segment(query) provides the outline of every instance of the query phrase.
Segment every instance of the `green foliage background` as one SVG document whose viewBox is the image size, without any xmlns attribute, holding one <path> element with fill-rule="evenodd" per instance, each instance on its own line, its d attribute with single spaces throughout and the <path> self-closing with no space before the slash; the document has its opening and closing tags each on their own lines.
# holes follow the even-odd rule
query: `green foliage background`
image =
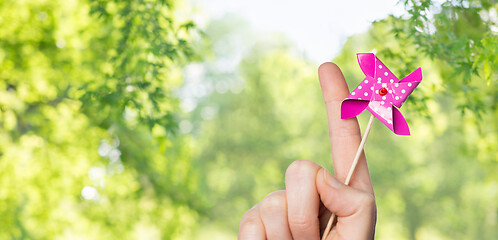
<svg viewBox="0 0 498 240">
<path fill-rule="evenodd" d="M 0 239 L 233 239 L 242 214 L 269 193 L 282 188 L 285 169 L 294 160 L 305 158 L 330 168 L 331 161 L 325 111 L 316 73 L 317 64 L 305 59 L 283 35 L 254 33 L 242 18 L 230 15 L 212 21 L 203 29 L 197 28 L 182 1 L 24 1 L 0 0 L 0 221 Z M 351 89 L 364 78 L 355 60 L 355 53 L 374 51 L 400 78 L 419 66 L 423 68 L 424 80 L 401 110 L 409 122 L 413 135 L 409 137 L 396 136 L 376 122 L 366 148 L 378 205 L 377 239 L 495 239 L 498 235 L 498 96 L 497 92 L 498 46 L 498 2 L 491 0 L 447 1 L 442 4 L 414 0 L 400 2 L 407 7 L 407 14 L 399 17 L 391 16 L 374 23 L 368 32 L 350 37 L 334 61 L 341 67 Z M 362 126 L 367 120 L 366 114 L 358 119 Z"/>
</svg>

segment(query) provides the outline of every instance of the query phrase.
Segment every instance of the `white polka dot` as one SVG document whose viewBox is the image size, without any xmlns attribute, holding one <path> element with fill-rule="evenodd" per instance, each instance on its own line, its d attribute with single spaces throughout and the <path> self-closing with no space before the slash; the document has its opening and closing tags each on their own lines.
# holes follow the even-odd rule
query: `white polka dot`
<svg viewBox="0 0 498 240">
<path fill-rule="evenodd" d="M 403 93 L 407 92 L 403 89 L 401 91 L 401 93 L 405 94 Z"/>
<path fill-rule="evenodd" d="M 377 66 L 381 69 L 382 69 L 382 65 Z"/>
<path fill-rule="evenodd" d="M 387 124 L 392 124 L 392 121 L 390 120 L 386 121 L 389 123 Z"/>
<path fill-rule="evenodd" d="M 400 85 L 397 83 L 395 83 L 395 87 L 398 87 Z"/>
<path fill-rule="evenodd" d="M 394 80 L 392 79 L 390 79 L 390 83 L 394 83 Z"/>
<path fill-rule="evenodd" d="M 408 83 L 408 86 L 411 87 L 412 85 L 412 83 Z"/>
<path fill-rule="evenodd" d="M 394 98 L 397 100 L 399 100 L 399 97 L 397 96 Z"/>
<path fill-rule="evenodd" d="M 381 78 L 380 77 L 376 80 L 381 81 Z"/>
<path fill-rule="evenodd" d="M 389 93 L 392 93 L 392 90 L 389 90 Z"/>
<path fill-rule="evenodd" d="M 378 94 L 379 92 L 379 90 L 376 90 L 375 93 Z"/>
<path fill-rule="evenodd" d="M 387 83 L 382 83 L 382 87 L 385 87 L 383 88 L 387 87 Z"/>
<path fill-rule="evenodd" d="M 358 85 L 358 89 L 362 89 L 362 88 L 361 84 L 359 87 Z"/>
<path fill-rule="evenodd" d="M 385 72 L 384 75 L 387 76 L 388 76 L 388 72 Z"/>
<path fill-rule="evenodd" d="M 363 82 L 367 83 L 370 81 L 366 80 Z"/>
<path fill-rule="evenodd" d="M 393 109 L 390 107 L 387 108 L 389 112 L 390 111 Z"/>
<path fill-rule="evenodd" d="M 383 101 L 381 101 L 381 105 L 384 105 L 386 103 Z"/>
<path fill-rule="evenodd" d="M 362 100 L 362 98 L 357 98 L 360 100 Z"/>
<path fill-rule="evenodd" d="M 355 95 L 357 93 L 353 92 L 352 91 L 351 95 Z"/>
<path fill-rule="evenodd" d="M 382 99 L 385 100 L 386 100 L 386 96 L 382 96 Z"/>
<path fill-rule="evenodd" d="M 368 93 L 366 92 L 363 94 L 366 96 L 368 96 Z"/>
</svg>

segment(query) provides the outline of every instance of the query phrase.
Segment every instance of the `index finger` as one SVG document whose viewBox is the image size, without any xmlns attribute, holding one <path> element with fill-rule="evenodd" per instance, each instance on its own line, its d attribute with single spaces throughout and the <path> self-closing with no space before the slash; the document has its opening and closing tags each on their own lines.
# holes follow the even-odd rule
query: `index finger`
<svg viewBox="0 0 498 240">
<path fill-rule="evenodd" d="M 344 182 L 346 178 L 361 141 L 361 134 L 358 123 L 357 118 L 345 119 L 341 119 L 341 103 L 349 94 L 349 89 L 342 73 L 338 66 L 333 63 L 329 62 L 321 65 L 318 71 L 322 92 L 325 102 L 327 114 L 334 170 L 338 179 Z M 364 190 L 373 194 L 373 190 L 364 153 L 362 153 L 355 171 L 352 177 L 350 185 L 356 188 Z"/>
</svg>

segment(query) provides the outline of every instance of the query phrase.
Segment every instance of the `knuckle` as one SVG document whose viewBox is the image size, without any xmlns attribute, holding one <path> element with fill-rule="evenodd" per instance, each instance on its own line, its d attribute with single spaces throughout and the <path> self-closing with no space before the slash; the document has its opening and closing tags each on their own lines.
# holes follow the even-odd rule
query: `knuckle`
<svg viewBox="0 0 498 240">
<path fill-rule="evenodd" d="M 294 215 L 291 217 L 290 215 L 289 220 L 289 225 L 292 229 L 300 231 L 304 231 L 310 229 L 313 225 L 313 220 L 309 217 L 305 215 Z"/>
<path fill-rule="evenodd" d="M 360 201 L 361 205 L 368 209 L 376 210 L 376 205 L 375 198 L 372 194 L 368 193 L 365 192 L 362 196 Z"/>
<path fill-rule="evenodd" d="M 254 218 L 255 212 L 254 214 L 254 210 L 255 210 L 257 205 L 255 206 L 254 206 L 250 209 L 246 211 L 243 215 L 241 219 L 241 222 L 245 221 L 243 220 L 247 220 L 253 218 Z"/>
<path fill-rule="evenodd" d="M 257 239 L 259 236 L 261 230 L 260 223 L 259 223 L 255 221 L 251 221 L 247 222 L 244 222 L 246 223 L 240 225 L 238 237 L 238 239 Z"/>
<path fill-rule="evenodd" d="M 253 214 L 254 209 L 250 209 L 252 210 L 248 210 L 242 217 L 239 227 L 239 232 L 243 233 L 244 232 L 254 232 L 258 230 L 260 223 L 260 221 L 254 213 Z"/>
<path fill-rule="evenodd" d="M 339 128 L 333 130 L 335 131 L 329 131 L 329 137 L 337 137 L 341 139 L 344 139 L 344 141 L 348 142 L 353 138 L 361 138 L 361 133 L 358 126 L 354 124 L 344 124 Z M 346 121 L 356 121 L 356 118 L 352 119 L 346 119 Z"/>
<path fill-rule="evenodd" d="M 286 210 L 286 201 L 285 192 L 283 191 L 279 191 L 271 193 L 270 194 L 266 196 L 260 204 L 260 210 L 266 212 L 278 212 Z"/>
<path fill-rule="evenodd" d="M 254 232 L 258 230 L 259 228 L 260 223 L 258 222 L 254 219 L 247 219 L 247 220 L 242 223 L 241 223 L 240 227 L 240 231 L 243 232 Z"/>
</svg>

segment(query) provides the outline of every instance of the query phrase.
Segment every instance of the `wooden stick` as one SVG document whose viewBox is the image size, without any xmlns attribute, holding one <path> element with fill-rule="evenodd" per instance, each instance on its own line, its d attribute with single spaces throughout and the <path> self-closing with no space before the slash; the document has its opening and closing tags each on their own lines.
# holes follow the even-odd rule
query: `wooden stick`
<svg viewBox="0 0 498 240">
<path fill-rule="evenodd" d="M 345 183 L 345 185 L 349 185 L 351 179 L 356 167 L 362 152 L 372 126 L 373 125 L 374 117 L 372 114 L 369 120 L 369 121 L 362 139 L 356 154 L 353 162 L 351 166 L 347 177 Z M 331 229 L 331 228 L 336 216 L 335 213 L 332 213 L 322 237 L 322 240 L 326 239 Z"/>
</svg>

